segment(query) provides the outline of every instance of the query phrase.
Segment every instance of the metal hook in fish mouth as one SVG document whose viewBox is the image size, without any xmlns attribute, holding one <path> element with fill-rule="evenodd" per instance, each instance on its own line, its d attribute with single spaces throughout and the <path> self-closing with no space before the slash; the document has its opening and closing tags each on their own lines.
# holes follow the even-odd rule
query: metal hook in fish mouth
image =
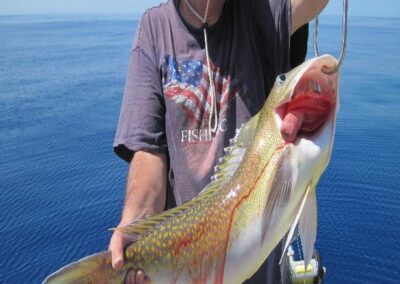
<svg viewBox="0 0 400 284">
<path fill-rule="evenodd" d="M 343 37 L 342 40 L 342 47 L 339 58 L 338 63 L 334 66 L 324 66 L 322 67 L 322 71 L 326 74 L 330 75 L 335 73 L 338 71 L 344 60 L 347 44 L 347 26 L 348 4 L 348 0 L 343 0 L 343 7 L 342 28 L 342 33 Z M 317 58 L 319 56 L 318 45 L 318 28 L 319 24 L 318 15 L 315 19 L 314 33 L 313 38 L 314 53 Z"/>
</svg>

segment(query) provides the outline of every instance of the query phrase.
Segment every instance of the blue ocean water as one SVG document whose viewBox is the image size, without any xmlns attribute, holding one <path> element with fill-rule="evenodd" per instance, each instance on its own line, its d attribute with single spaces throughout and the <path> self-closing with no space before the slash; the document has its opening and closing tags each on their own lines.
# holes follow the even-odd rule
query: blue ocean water
<svg viewBox="0 0 400 284">
<path fill-rule="evenodd" d="M 117 122 L 131 43 L 139 18 L 125 16 L 98 16 L 77 15 L 73 16 L 0 16 L 0 238 L 0 283 L 39 283 L 50 273 L 70 262 L 107 248 L 111 233 L 107 230 L 118 223 L 122 204 L 127 165 L 115 156 L 111 148 Z M 330 165 L 320 181 L 318 189 L 319 224 L 317 245 L 328 271 L 326 283 L 398 283 L 400 276 L 400 250 L 397 245 L 400 232 L 400 175 L 399 171 L 400 155 L 400 19 L 350 17 L 347 56 L 341 72 L 341 109 L 338 119 L 335 146 Z M 341 44 L 340 17 L 326 17 L 321 19 L 320 38 L 320 52 L 337 55 Z"/>
</svg>

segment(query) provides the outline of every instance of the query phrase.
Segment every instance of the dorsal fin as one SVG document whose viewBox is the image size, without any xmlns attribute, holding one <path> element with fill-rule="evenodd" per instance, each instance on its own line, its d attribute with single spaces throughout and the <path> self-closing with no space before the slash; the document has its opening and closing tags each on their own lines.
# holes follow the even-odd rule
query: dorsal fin
<svg viewBox="0 0 400 284">
<path fill-rule="evenodd" d="M 151 231 L 157 228 L 166 221 L 185 212 L 189 208 L 191 208 L 206 199 L 216 191 L 206 191 L 202 194 L 195 197 L 194 199 L 174 208 L 168 210 L 152 216 L 147 217 L 135 221 L 130 224 L 111 229 L 112 230 L 117 230 L 125 233 L 134 241 L 138 240 L 143 234 Z"/>
<path fill-rule="evenodd" d="M 244 155 L 254 136 L 255 131 L 258 121 L 258 114 L 253 117 L 246 123 L 242 124 L 241 128 L 237 130 L 234 138 L 230 140 L 229 146 L 224 149 L 225 156 L 218 160 L 218 165 L 214 167 L 214 175 L 211 180 L 223 182 L 230 178 L 234 173 L 240 164 Z"/>
<path fill-rule="evenodd" d="M 181 214 L 190 208 L 197 205 L 216 193 L 220 188 L 234 173 L 238 167 L 254 135 L 258 120 L 258 114 L 257 114 L 241 127 L 236 133 L 235 137 L 230 140 L 229 146 L 224 149 L 225 155 L 218 160 L 218 165 L 214 167 L 214 174 L 211 178 L 211 181 L 194 199 L 172 209 L 163 212 L 159 214 L 135 221 L 128 225 L 119 227 L 115 229 L 126 233 L 133 240 L 139 239 L 142 234 L 150 231 L 156 228 L 169 219 Z"/>
</svg>

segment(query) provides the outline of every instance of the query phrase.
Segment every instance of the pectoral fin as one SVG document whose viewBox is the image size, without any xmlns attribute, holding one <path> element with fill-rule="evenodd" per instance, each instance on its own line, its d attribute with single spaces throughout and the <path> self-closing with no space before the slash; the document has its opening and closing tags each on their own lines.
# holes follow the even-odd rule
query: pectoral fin
<svg viewBox="0 0 400 284">
<path fill-rule="evenodd" d="M 314 244 L 316 240 L 317 226 L 317 215 L 316 194 L 315 187 L 312 187 L 305 202 L 304 208 L 300 218 L 298 226 L 299 232 L 301 239 L 303 251 L 304 261 L 306 266 L 307 266 L 312 257 L 314 249 Z"/>
<path fill-rule="evenodd" d="M 281 211 L 285 206 L 290 196 L 292 188 L 293 168 L 291 165 L 291 153 L 290 148 L 287 147 L 284 151 L 280 160 L 277 165 L 276 170 L 275 176 L 272 182 L 271 186 L 271 190 L 269 194 L 267 199 L 266 206 L 263 213 L 262 234 L 262 240 L 264 241 L 267 231 L 273 226 L 277 219 L 281 215 Z"/>
<path fill-rule="evenodd" d="M 279 263 L 281 264 L 283 258 L 290 244 L 294 234 L 296 227 L 303 212 L 305 205 L 306 204 L 310 194 L 313 194 L 311 193 L 312 191 L 315 195 L 315 190 L 314 186 L 310 184 L 307 188 L 306 192 L 305 193 L 294 220 L 288 234 L 284 249 L 283 250 L 281 258 Z"/>
</svg>

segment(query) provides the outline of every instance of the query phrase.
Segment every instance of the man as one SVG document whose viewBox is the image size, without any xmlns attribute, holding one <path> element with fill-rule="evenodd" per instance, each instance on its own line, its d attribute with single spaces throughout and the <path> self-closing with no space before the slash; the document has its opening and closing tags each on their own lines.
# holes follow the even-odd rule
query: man
<svg viewBox="0 0 400 284">
<path fill-rule="evenodd" d="M 223 155 L 223 149 L 234 135 L 236 130 L 262 107 L 277 75 L 289 70 L 289 50 L 290 35 L 310 20 L 324 8 L 328 0 L 169 0 L 166 4 L 150 9 L 143 15 L 133 44 L 119 123 L 114 146 L 116 153 L 130 163 L 126 191 L 125 202 L 119 227 L 143 217 L 157 213 L 189 200 L 198 194 L 210 180 L 216 160 Z M 277 265 L 281 251 L 279 247 L 269 258 L 268 265 L 263 265 L 249 283 L 276 283 L 279 279 L 279 269 Z M 115 231 L 111 239 L 109 248 L 112 254 L 112 261 L 114 269 L 121 269 L 123 265 L 123 249 L 130 242 L 121 232 Z M 289 113 L 283 121 L 281 132 L 285 140 L 289 142 L 295 138 L 300 121 L 295 114 Z M 145 273 L 132 271 L 127 278 L 128 283 L 144 283 Z"/>
</svg>

